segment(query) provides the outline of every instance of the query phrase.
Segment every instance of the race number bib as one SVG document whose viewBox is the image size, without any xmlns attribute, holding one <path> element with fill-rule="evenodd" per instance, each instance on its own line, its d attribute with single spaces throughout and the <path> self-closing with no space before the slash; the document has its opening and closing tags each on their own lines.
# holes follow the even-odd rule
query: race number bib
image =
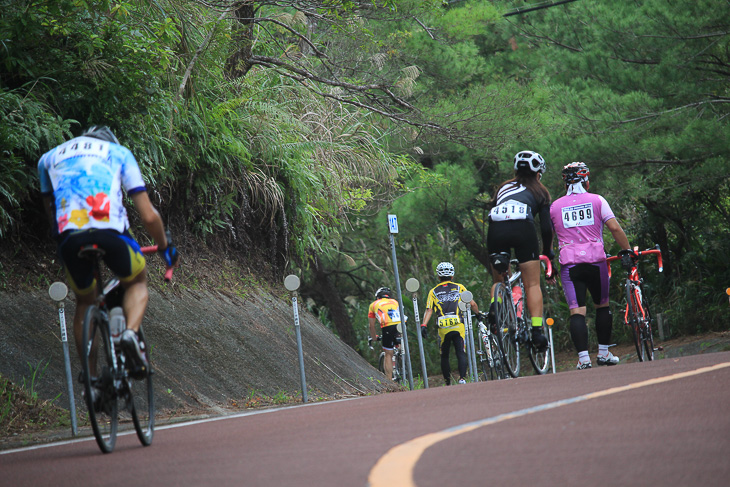
<svg viewBox="0 0 730 487">
<path fill-rule="evenodd" d="M 522 220 L 528 218 L 529 214 L 529 208 L 527 204 L 513 200 L 509 200 L 493 208 L 490 212 L 490 217 L 492 221 Z"/>
<path fill-rule="evenodd" d="M 387 311 L 390 322 L 393 323 L 399 322 L 401 321 L 399 309 L 397 308 L 392 308 Z"/>
<path fill-rule="evenodd" d="M 570 228 L 582 226 L 589 226 L 594 225 L 594 212 L 592 202 L 578 205 L 562 208 L 562 220 L 565 228 Z"/>
<path fill-rule="evenodd" d="M 438 326 L 441 328 L 447 328 L 455 326 L 460 323 L 459 318 L 453 315 L 445 315 L 447 316 L 442 316 L 438 318 Z"/>
</svg>

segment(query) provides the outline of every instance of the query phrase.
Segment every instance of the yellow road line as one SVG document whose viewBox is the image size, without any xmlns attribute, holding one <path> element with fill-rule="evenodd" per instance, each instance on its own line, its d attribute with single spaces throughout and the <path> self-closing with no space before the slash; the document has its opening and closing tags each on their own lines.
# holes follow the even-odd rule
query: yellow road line
<svg viewBox="0 0 730 487">
<path fill-rule="evenodd" d="M 426 449 L 441 441 L 472 431 L 481 427 L 490 425 L 527 415 L 618 393 L 667 382 L 730 367 L 730 361 L 712 366 L 635 383 L 549 403 L 460 425 L 416 438 L 392 448 L 382 456 L 371 470 L 368 480 L 369 487 L 382 487 L 396 485 L 400 487 L 416 487 L 413 477 L 413 472 L 416 464 Z"/>
</svg>

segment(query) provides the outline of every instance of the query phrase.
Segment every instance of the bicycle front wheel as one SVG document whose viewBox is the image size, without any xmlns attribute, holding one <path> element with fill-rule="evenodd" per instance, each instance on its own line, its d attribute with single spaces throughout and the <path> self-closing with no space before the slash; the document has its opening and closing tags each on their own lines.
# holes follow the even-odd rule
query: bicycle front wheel
<svg viewBox="0 0 730 487">
<path fill-rule="evenodd" d="M 144 378 L 139 380 L 129 379 L 129 393 L 131 397 L 132 411 L 131 409 L 133 423 L 138 437 L 143 446 L 150 446 L 154 434 L 155 412 L 153 386 L 152 376 L 153 370 L 149 354 L 150 349 L 149 345 L 146 341 L 142 326 L 140 327 L 138 335 L 141 342 L 145 343 L 145 349 L 149 366 L 148 371 Z"/>
<path fill-rule="evenodd" d="M 89 418 L 96 441 L 102 452 L 111 453 L 115 446 L 118 424 L 118 404 L 114 381 L 115 371 L 113 346 L 110 338 L 108 321 L 104 318 L 102 312 L 96 305 L 91 305 L 85 315 L 83 325 L 83 336 L 84 350 L 82 362 L 85 399 L 88 408 Z"/>
<path fill-rule="evenodd" d="M 519 376 L 520 366 L 520 355 L 519 344 L 517 340 L 517 321 L 514 306 L 512 302 L 511 291 L 502 283 L 498 283 L 495 292 L 495 309 L 497 328 L 497 333 L 502 349 L 504 356 L 504 366 L 509 375 L 515 378 Z"/>
<path fill-rule="evenodd" d="M 646 359 L 650 361 L 654 360 L 654 345 L 652 327 L 652 319 L 649 304 L 646 297 L 643 292 L 643 287 L 638 288 L 641 292 L 643 309 L 644 311 L 644 317 L 642 325 L 642 341 L 645 352 Z"/>
<path fill-rule="evenodd" d="M 492 351 L 493 359 L 493 365 L 492 369 L 495 377 L 499 380 L 508 378 L 509 373 L 506 369 L 505 358 L 499 339 L 496 335 L 490 333 L 489 339 L 490 347 Z"/>
<path fill-rule="evenodd" d="M 645 352 L 642 342 L 642 329 L 641 299 L 634 284 L 631 280 L 627 279 L 626 286 L 627 308 L 628 306 L 626 320 L 631 329 L 634 343 L 637 353 L 638 360 L 642 362 L 646 359 Z"/>
</svg>

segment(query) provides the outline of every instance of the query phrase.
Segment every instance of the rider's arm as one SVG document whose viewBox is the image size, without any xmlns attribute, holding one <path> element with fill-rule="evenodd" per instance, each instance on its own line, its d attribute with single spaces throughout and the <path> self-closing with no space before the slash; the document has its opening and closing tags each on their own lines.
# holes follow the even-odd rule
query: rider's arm
<svg viewBox="0 0 730 487">
<path fill-rule="evenodd" d="M 623 250 L 629 250 L 630 246 L 629 242 L 622 228 L 616 219 L 617 218 L 611 218 L 605 224 L 612 234 L 613 237 L 616 242 L 621 248 Z"/>
<path fill-rule="evenodd" d="M 476 302 L 473 299 L 470 303 L 471 311 L 472 309 L 473 313 L 478 315 L 479 313 L 478 307 Z"/>
<path fill-rule="evenodd" d="M 369 322 L 370 334 L 373 341 L 377 341 L 377 337 L 375 323 L 376 325 L 376 319 L 372 317 L 369 317 Z"/>
<path fill-rule="evenodd" d="M 431 308 L 427 308 L 425 311 L 422 323 L 422 326 L 426 326 L 430 319 L 432 314 L 432 310 Z"/>
<path fill-rule="evenodd" d="M 541 235 L 543 250 L 543 255 L 548 256 L 551 260 L 555 256 L 552 250 L 553 244 L 553 239 L 554 235 L 552 222 L 550 214 L 550 205 L 544 205 L 541 209 L 539 215 Z"/>
<path fill-rule="evenodd" d="M 146 191 L 141 191 L 130 195 L 133 201 L 136 209 L 139 213 L 143 224 L 146 230 L 153 238 L 161 250 L 166 249 L 168 245 L 163 222 L 158 212 L 151 202 Z"/>
</svg>

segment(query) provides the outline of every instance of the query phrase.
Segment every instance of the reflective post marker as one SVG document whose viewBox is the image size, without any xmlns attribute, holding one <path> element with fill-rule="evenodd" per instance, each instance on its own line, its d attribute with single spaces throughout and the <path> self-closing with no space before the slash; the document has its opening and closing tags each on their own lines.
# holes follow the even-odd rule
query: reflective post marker
<svg viewBox="0 0 730 487">
<path fill-rule="evenodd" d="M 304 403 L 308 402 L 307 390 L 304 363 L 303 351 L 297 300 L 297 291 L 300 286 L 300 279 L 295 275 L 288 275 L 284 281 L 285 288 L 292 293 L 292 301 L 294 320 L 295 331 L 297 344 L 300 372 L 300 377 L 302 393 L 302 398 Z"/>
<path fill-rule="evenodd" d="M 405 358 L 405 365 L 410 390 L 414 389 L 409 349 L 407 334 L 407 329 L 404 310 L 402 301 L 402 297 L 396 255 L 394 234 L 398 233 L 398 229 L 397 216 L 393 214 L 388 214 L 389 232 L 394 270 L 394 275 L 396 283 L 400 316 L 401 316 L 402 336 Z"/>
<path fill-rule="evenodd" d="M 546 323 L 548 325 L 549 347 L 551 359 L 552 369 L 553 374 L 557 373 L 556 372 L 555 367 L 554 346 L 553 341 L 552 327 L 555 321 L 551 318 L 547 318 Z"/>
<path fill-rule="evenodd" d="M 64 301 L 68 293 L 68 288 L 63 282 L 54 282 L 49 288 L 49 295 L 57 304 L 58 308 L 59 320 L 64 357 L 67 386 L 69 398 L 69 409 L 71 417 L 72 429 L 72 435 L 76 437 L 77 431 L 77 423 L 74 394 L 68 340 L 65 317 L 65 308 Z"/>
<path fill-rule="evenodd" d="M 424 382 L 424 388 L 429 389 L 428 378 L 425 359 L 425 355 L 422 338 L 420 331 L 420 320 L 417 302 L 417 292 L 420 286 L 420 284 L 418 280 L 414 278 L 409 278 L 405 284 L 407 291 L 412 293 L 412 297 L 414 310 L 414 315 L 416 330 L 417 330 L 416 334 L 418 342 L 420 355 L 422 374 Z"/>
</svg>

